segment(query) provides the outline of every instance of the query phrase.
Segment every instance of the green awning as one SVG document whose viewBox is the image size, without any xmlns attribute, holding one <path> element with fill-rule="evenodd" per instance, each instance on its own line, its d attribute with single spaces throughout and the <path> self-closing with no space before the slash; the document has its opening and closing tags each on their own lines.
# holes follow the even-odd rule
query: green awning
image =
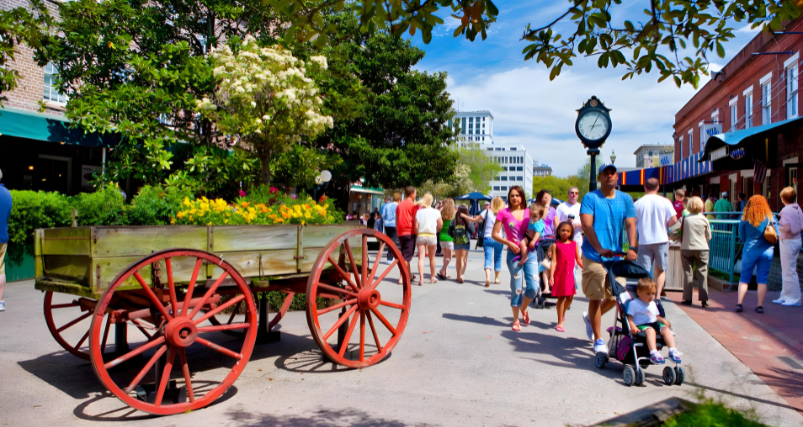
<svg viewBox="0 0 803 427">
<path fill-rule="evenodd" d="M 356 185 L 354 185 L 350 188 L 350 192 L 361 193 L 384 195 L 384 190 L 380 188 L 372 187 L 364 187 Z"/>
<path fill-rule="evenodd" d="M 69 127 L 69 120 L 63 117 L 3 107 L 0 111 L 0 136 L 11 136 L 49 142 L 96 147 L 116 145 L 119 136 L 111 134 L 102 135 L 97 133 L 85 133 L 81 130 Z"/>
</svg>

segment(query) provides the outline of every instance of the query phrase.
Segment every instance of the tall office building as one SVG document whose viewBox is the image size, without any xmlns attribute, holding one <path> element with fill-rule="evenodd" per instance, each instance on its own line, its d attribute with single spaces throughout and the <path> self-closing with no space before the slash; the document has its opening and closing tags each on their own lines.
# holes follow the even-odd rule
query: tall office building
<svg viewBox="0 0 803 427">
<path fill-rule="evenodd" d="M 460 147 L 477 146 L 476 144 L 493 144 L 493 122 L 494 118 L 490 111 L 486 110 L 480 110 L 478 111 L 469 111 L 457 112 L 453 120 L 448 122 L 448 126 L 459 132 L 456 138 Z"/>
</svg>

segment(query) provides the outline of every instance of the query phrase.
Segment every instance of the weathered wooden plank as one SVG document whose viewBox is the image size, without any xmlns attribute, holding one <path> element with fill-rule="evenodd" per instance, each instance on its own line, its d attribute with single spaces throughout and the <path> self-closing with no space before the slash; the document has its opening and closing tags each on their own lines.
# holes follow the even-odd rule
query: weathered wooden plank
<svg viewBox="0 0 803 427">
<path fill-rule="evenodd" d="M 102 293 L 105 289 L 109 287 L 118 274 L 127 269 L 129 265 L 142 258 L 138 256 L 130 257 L 94 258 L 91 275 L 91 288 L 93 292 Z M 172 257 L 171 262 L 174 282 L 177 284 L 187 284 L 191 278 L 195 263 L 197 258 L 191 257 Z M 140 274 L 148 285 L 152 285 L 152 267 L 149 265 L 144 267 L 140 270 Z M 130 277 L 118 290 L 140 289 L 141 287 L 134 277 Z M 163 283 L 167 284 L 166 269 L 164 261 L 161 261 L 161 279 Z M 206 279 L 203 265 L 198 280 L 199 287 Z M 100 267 L 100 279 L 98 280 L 96 272 L 99 265 Z"/>
<path fill-rule="evenodd" d="M 67 239 L 62 238 L 57 240 L 53 239 L 44 238 L 41 244 L 43 255 L 71 255 L 90 256 L 90 241 L 89 237 L 79 237 Z"/>
<path fill-rule="evenodd" d="M 49 279 L 57 279 L 88 287 L 90 286 L 90 270 L 91 258 L 84 256 L 52 255 L 46 255 L 42 257 L 43 259 L 43 275 L 38 277 L 44 276 Z"/>
<path fill-rule="evenodd" d="M 289 249 L 295 249 L 297 244 L 298 225 L 242 225 L 240 226 L 214 226 L 214 244 L 213 248 L 215 253 L 226 252 L 255 251 Z"/>
<path fill-rule="evenodd" d="M 44 266 L 43 261 L 42 246 L 41 244 L 44 233 L 44 229 L 35 229 L 34 245 L 35 277 L 44 277 Z"/>
<path fill-rule="evenodd" d="M 42 291 L 49 291 L 59 293 L 70 294 L 95 299 L 99 299 L 100 295 L 92 292 L 88 287 L 83 286 L 72 283 L 47 279 L 37 278 L 35 282 L 35 289 Z"/>
<path fill-rule="evenodd" d="M 243 251 L 222 253 L 224 261 L 229 263 L 244 277 L 271 276 L 277 276 L 297 273 L 297 264 L 294 258 L 295 253 L 295 249 L 284 249 L 286 250 L 266 251 Z M 221 268 L 214 266 L 211 278 L 219 277 L 222 272 Z M 216 251 L 216 255 L 220 256 L 222 254 Z"/>
<path fill-rule="evenodd" d="M 335 225 L 311 225 L 303 227 L 303 237 L 304 247 L 324 247 L 333 239 L 344 232 L 356 228 L 360 228 L 360 226 L 349 225 L 345 224 L 337 224 Z"/>
<path fill-rule="evenodd" d="M 93 238 L 92 257 L 97 258 L 120 257 L 141 257 L 156 251 L 175 248 L 186 248 L 207 251 L 207 226 L 168 226 L 104 227 L 93 227 Z"/>
<path fill-rule="evenodd" d="M 91 227 L 65 227 L 63 228 L 57 228 L 43 229 L 44 239 L 57 238 L 90 237 L 91 233 Z"/>
</svg>

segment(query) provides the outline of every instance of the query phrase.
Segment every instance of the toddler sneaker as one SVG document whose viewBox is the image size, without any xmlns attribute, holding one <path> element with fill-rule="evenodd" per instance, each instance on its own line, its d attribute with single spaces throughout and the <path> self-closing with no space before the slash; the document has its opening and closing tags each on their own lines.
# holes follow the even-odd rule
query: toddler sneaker
<svg viewBox="0 0 803 427">
<path fill-rule="evenodd" d="M 670 349 L 669 351 L 668 358 L 673 362 L 679 364 L 681 363 L 681 361 L 679 353 L 676 349 Z"/>
<path fill-rule="evenodd" d="M 651 353 L 650 357 L 650 361 L 654 364 L 663 364 L 665 363 L 665 359 L 656 351 Z"/>
<path fill-rule="evenodd" d="M 607 353 L 608 349 L 604 340 L 602 339 L 597 339 L 593 347 L 594 353 L 598 353 L 602 352 L 603 353 Z"/>
<path fill-rule="evenodd" d="M 586 332 L 589 340 L 593 339 L 593 329 L 590 320 L 589 313 L 584 311 L 583 316 L 582 316 L 586 326 Z"/>
</svg>

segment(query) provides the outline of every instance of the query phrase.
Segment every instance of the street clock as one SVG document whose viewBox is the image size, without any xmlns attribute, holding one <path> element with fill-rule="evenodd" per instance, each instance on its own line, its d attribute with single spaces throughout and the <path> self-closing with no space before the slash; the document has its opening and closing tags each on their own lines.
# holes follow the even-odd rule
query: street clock
<svg viewBox="0 0 803 427">
<path fill-rule="evenodd" d="M 611 121 L 609 113 L 610 109 L 606 108 L 600 100 L 596 96 L 592 96 L 578 111 L 578 116 L 575 125 L 576 134 L 587 149 L 598 149 L 603 145 L 610 134 L 611 130 Z"/>
</svg>

